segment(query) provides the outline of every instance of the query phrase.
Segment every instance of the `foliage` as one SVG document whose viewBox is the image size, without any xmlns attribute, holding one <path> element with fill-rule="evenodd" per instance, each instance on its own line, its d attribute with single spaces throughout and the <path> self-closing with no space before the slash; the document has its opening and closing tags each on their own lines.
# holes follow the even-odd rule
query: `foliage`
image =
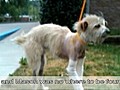
<svg viewBox="0 0 120 90">
<path fill-rule="evenodd" d="M 39 10 L 38 6 L 39 4 L 37 0 L 36 1 L 34 0 L 35 1 L 25 0 L 7 0 L 9 1 L 4 0 L 0 0 L 0 22 L 4 21 L 4 15 L 6 14 L 10 14 L 8 15 L 12 16 L 12 21 L 19 21 L 19 16 L 22 15 L 28 15 L 33 16 L 34 21 L 35 19 L 39 19 L 36 17 L 39 17 L 38 14 L 39 16 L 38 11 L 39 11 L 38 8 Z"/>
<path fill-rule="evenodd" d="M 80 9 L 82 1 L 83 0 L 40 0 L 40 8 L 41 6 L 40 11 L 40 18 L 41 18 L 40 22 L 41 24 L 46 23 L 52 23 L 50 22 L 57 24 L 59 24 L 63 26 L 69 26 L 67 27 L 72 28 L 73 24 L 79 19 Z"/>
<path fill-rule="evenodd" d="M 33 20 L 37 20 L 38 22 L 39 18 L 39 12 L 37 11 L 39 11 L 37 7 L 32 5 L 29 5 L 28 10 L 28 15 L 29 15 L 33 16 Z"/>
<path fill-rule="evenodd" d="M 19 63 L 22 65 L 27 65 L 27 59 L 23 57 L 22 57 Z"/>
<path fill-rule="evenodd" d="M 6 4 L 5 0 L 1 0 L 0 3 L 0 15 L 1 13 L 4 14 L 6 13 L 5 9 L 6 11 Z"/>
<path fill-rule="evenodd" d="M 10 7 L 9 8 L 8 10 L 14 21 L 18 21 L 19 19 L 19 15 L 20 13 L 18 7 L 17 9 L 14 5 Z"/>
</svg>

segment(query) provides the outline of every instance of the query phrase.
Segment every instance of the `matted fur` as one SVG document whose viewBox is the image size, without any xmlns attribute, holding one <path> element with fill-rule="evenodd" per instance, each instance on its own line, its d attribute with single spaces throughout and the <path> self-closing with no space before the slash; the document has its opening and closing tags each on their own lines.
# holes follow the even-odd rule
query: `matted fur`
<svg viewBox="0 0 120 90">
<path fill-rule="evenodd" d="M 46 57 L 44 56 L 48 49 L 52 55 L 53 53 L 53 56 L 57 56 L 62 58 L 66 58 L 69 59 L 68 65 L 66 69 L 69 75 L 72 76 L 76 76 L 74 77 L 70 77 L 71 79 L 76 80 L 82 79 L 83 73 L 83 66 L 85 54 L 85 51 L 87 43 L 92 42 L 97 43 L 101 43 L 104 39 L 106 35 L 109 30 L 105 25 L 105 21 L 104 18 L 96 16 L 97 15 L 88 15 L 82 19 L 82 21 L 75 22 L 74 29 L 78 31 L 76 33 L 72 33 L 69 28 L 61 26 L 54 24 L 48 24 L 40 25 L 36 27 L 34 27 L 31 31 L 24 35 L 21 35 L 17 37 L 14 39 L 16 42 L 24 47 L 29 65 L 32 69 L 33 71 L 33 75 L 42 75 L 43 70 Z M 83 90 L 82 84 L 78 85 L 73 85 L 74 89 L 77 90 Z M 80 77 L 78 76 L 82 76 Z"/>
<path fill-rule="evenodd" d="M 30 32 L 24 35 L 22 35 L 15 38 L 17 39 L 14 39 L 18 42 L 17 43 L 23 46 L 25 50 L 27 58 L 28 58 L 28 62 L 30 67 L 32 67 L 32 69 L 36 67 L 34 66 L 38 66 L 36 65 L 38 62 L 38 60 L 41 60 L 41 54 L 45 53 L 47 49 L 48 50 L 49 48 L 49 50 L 53 55 L 54 56 L 58 56 L 63 52 L 61 51 L 62 49 L 65 37 L 67 33 L 72 32 L 66 27 L 62 27 L 58 25 L 52 24 L 43 24 L 45 25 L 40 25 L 36 27 L 32 28 Z"/>
<path fill-rule="evenodd" d="M 65 35 L 69 32 L 71 31 L 66 27 L 62 27 L 58 25 L 52 24 L 47 24 L 43 25 L 40 25 L 32 29 L 31 32 L 30 32 L 24 36 L 27 37 L 28 42 L 27 40 L 28 43 L 29 41 L 30 40 L 37 43 L 38 45 L 39 43 L 39 47 L 41 45 L 43 49 L 49 49 L 54 56 L 60 53 L 61 53 L 62 47 L 61 45 L 64 43 Z"/>
</svg>

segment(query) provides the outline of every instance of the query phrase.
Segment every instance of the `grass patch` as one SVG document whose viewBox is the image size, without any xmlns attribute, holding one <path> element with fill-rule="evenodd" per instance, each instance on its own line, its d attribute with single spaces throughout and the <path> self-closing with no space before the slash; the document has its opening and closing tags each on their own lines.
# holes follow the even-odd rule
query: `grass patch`
<svg viewBox="0 0 120 90">
<path fill-rule="evenodd" d="M 115 45 L 117 46 L 113 45 L 101 45 L 97 46 L 91 46 L 90 45 L 89 50 L 86 55 L 87 58 L 85 62 L 86 63 L 85 66 L 85 70 L 84 74 L 87 75 L 96 75 L 96 76 L 98 75 L 103 76 L 101 75 L 106 76 L 119 76 L 120 74 L 120 70 L 119 72 L 120 66 L 120 55 L 119 57 L 120 51 L 120 46 L 118 45 L 119 46 Z"/>
<path fill-rule="evenodd" d="M 23 57 L 22 57 L 19 63 L 22 65 L 27 65 L 27 59 Z"/>
<path fill-rule="evenodd" d="M 111 29 L 110 31 L 110 35 L 120 35 L 120 29 Z"/>
<path fill-rule="evenodd" d="M 88 51 L 86 51 L 86 58 L 84 66 L 84 75 L 87 76 L 119 76 L 120 74 L 120 55 L 119 57 L 120 51 L 120 45 L 113 45 L 103 44 L 105 45 L 89 46 L 88 47 Z M 53 75 L 57 76 L 62 75 L 60 74 L 66 75 L 66 73 L 65 69 L 67 65 L 67 60 L 61 59 L 55 59 L 48 54 L 47 57 L 47 65 L 45 66 L 44 73 L 45 76 L 49 76 Z M 16 76 L 31 76 L 32 74 L 32 72 L 31 71 L 26 63 L 26 59 L 22 58 L 20 62 L 21 64 L 20 68 L 19 68 L 11 75 Z"/>
<path fill-rule="evenodd" d="M 12 74 L 9 75 L 11 76 L 31 76 L 32 74 L 32 70 L 28 67 L 27 60 L 27 59 L 23 57 L 21 58 L 19 64 L 20 62 L 20 67 Z"/>
</svg>

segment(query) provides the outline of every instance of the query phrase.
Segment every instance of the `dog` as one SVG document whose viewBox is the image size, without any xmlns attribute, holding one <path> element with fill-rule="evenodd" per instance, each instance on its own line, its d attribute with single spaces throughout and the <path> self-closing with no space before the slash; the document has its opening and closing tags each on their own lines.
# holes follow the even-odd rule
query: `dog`
<svg viewBox="0 0 120 90">
<path fill-rule="evenodd" d="M 69 28 L 67 27 L 54 24 L 45 24 L 34 27 L 31 31 L 26 34 L 22 35 L 19 36 L 14 38 L 14 41 L 16 41 L 16 43 L 20 45 L 24 48 L 28 62 L 29 66 L 31 67 L 33 72 L 33 76 L 42 76 L 45 62 L 46 60 L 46 53 L 48 49 L 53 55 L 61 58 L 65 58 L 69 60 L 68 63 L 66 70 L 68 74 L 70 79 L 77 80 L 78 80 L 82 79 L 83 73 L 83 68 L 85 57 L 85 51 L 88 43 L 92 42 L 96 44 L 98 44 L 102 43 L 107 35 L 110 31 L 105 25 L 106 22 L 104 18 L 99 16 L 93 15 L 86 15 L 82 20 L 75 23 L 73 28 L 78 32 L 75 33 L 71 32 Z M 74 84 L 73 86 L 74 90 L 83 90 L 83 88 L 82 84 Z"/>
</svg>

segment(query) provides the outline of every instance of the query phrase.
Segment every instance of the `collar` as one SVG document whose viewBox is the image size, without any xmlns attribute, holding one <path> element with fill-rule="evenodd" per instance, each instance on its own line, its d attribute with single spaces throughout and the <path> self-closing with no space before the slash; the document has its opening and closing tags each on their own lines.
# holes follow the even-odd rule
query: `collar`
<svg viewBox="0 0 120 90">
<path fill-rule="evenodd" d="M 76 32 L 76 39 L 77 37 L 82 45 L 87 45 L 86 41 L 81 38 L 78 32 Z"/>
</svg>

